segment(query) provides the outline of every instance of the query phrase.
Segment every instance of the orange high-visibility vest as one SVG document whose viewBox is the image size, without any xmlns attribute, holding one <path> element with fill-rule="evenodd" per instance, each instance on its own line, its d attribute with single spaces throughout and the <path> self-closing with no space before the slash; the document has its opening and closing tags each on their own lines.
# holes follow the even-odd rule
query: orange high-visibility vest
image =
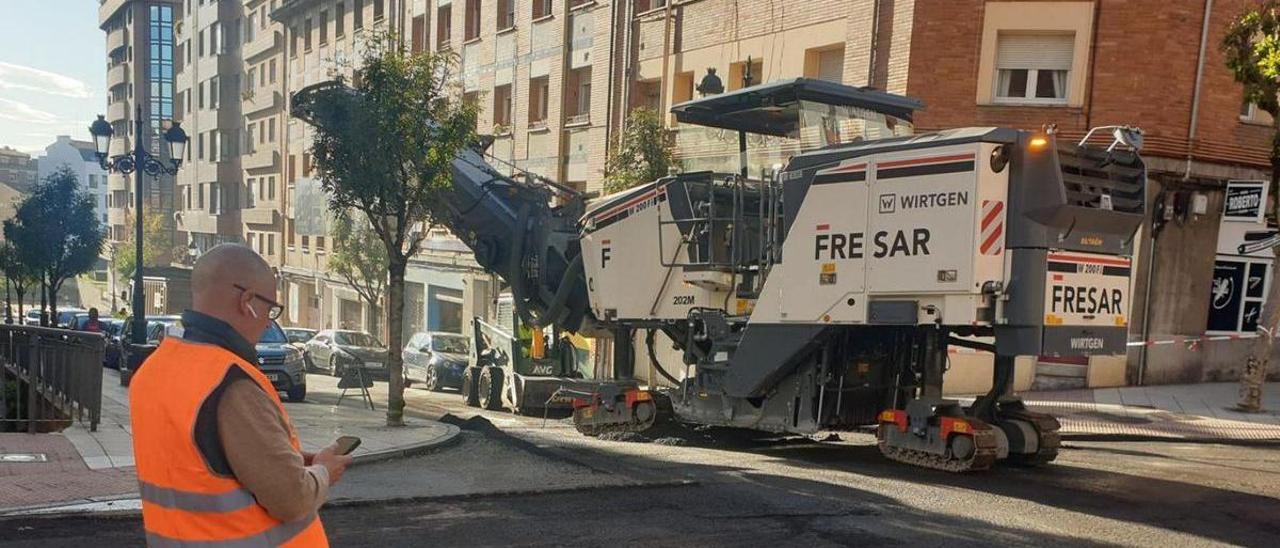
<svg viewBox="0 0 1280 548">
<path fill-rule="evenodd" d="M 175 547 L 197 543 L 201 546 L 328 546 L 322 523 L 316 514 L 287 523 L 272 517 L 229 471 L 217 472 L 199 446 L 218 445 L 217 432 L 196 432 L 198 415 L 206 399 L 218 389 L 235 366 L 260 385 L 279 408 L 289 427 L 291 445 L 300 453 L 300 443 L 276 391 L 261 372 L 230 351 L 215 345 L 188 341 L 176 336 L 166 337 L 133 378 L 130 390 L 131 417 L 136 471 L 140 485 L 144 523 L 148 546 Z"/>
</svg>

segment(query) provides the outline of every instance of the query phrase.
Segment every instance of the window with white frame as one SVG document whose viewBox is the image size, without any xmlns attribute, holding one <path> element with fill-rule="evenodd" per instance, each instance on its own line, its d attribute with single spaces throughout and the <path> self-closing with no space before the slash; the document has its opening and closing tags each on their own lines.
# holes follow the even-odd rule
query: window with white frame
<svg viewBox="0 0 1280 548">
<path fill-rule="evenodd" d="M 995 102 L 1017 103 L 1067 104 L 1070 84 L 1070 71 L 1073 59 L 1074 33 L 1011 33 L 1001 32 L 998 37 L 996 64 Z"/>
</svg>

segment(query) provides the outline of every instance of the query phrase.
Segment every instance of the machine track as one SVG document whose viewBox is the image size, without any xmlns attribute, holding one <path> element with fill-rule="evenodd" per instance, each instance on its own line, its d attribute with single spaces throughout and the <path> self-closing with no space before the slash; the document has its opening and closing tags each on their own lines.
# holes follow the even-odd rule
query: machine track
<svg viewBox="0 0 1280 548">
<path fill-rule="evenodd" d="M 989 470 L 996 460 L 998 447 L 997 437 L 991 425 L 969 418 L 973 431 L 974 452 L 967 460 L 916 450 L 893 446 L 886 442 L 883 435 L 878 435 L 878 446 L 883 456 L 894 461 L 915 466 L 949 472 L 959 473 Z M 879 429 L 885 429 L 886 425 L 882 424 Z"/>
<path fill-rule="evenodd" d="M 1003 416 L 1010 419 L 1026 421 L 1032 425 L 1038 434 L 1038 450 L 1032 454 L 1022 454 L 1010 453 L 1008 460 L 1012 463 L 1027 466 L 1034 466 L 1048 463 L 1056 459 L 1061 444 L 1060 429 L 1060 424 L 1056 418 L 1047 414 L 1034 412 L 1022 409 L 1001 412 Z"/>
<path fill-rule="evenodd" d="M 576 430 L 585 435 L 593 437 L 608 433 L 643 433 L 653 428 L 656 424 L 668 422 L 675 417 L 669 400 L 664 396 L 655 394 L 652 403 L 653 410 L 645 420 L 630 420 L 625 422 L 618 420 L 610 422 L 601 422 L 600 417 L 593 415 L 599 411 L 591 408 L 576 409 L 573 414 L 573 422 Z"/>
<path fill-rule="evenodd" d="M 654 426 L 654 420 L 647 423 L 624 423 L 602 424 L 585 424 L 575 419 L 574 424 L 575 428 L 582 434 L 593 437 L 599 436 L 608 433 L 642 433 L 648 430 Z"/>
</svg>

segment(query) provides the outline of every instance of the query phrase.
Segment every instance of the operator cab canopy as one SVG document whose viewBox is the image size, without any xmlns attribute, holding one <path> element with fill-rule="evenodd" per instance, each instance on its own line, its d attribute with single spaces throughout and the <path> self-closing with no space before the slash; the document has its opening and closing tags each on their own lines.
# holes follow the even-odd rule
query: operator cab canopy
<svg viewBox="0 0 1280 548">
<path fill-rule="evenodd" d="M 795 78 L 753 86 L 722 94 L 712 95 L 678 104 L 671 108 L 678 122 L 741 132 L 805 140 L 802 130 L 828 122 L 828 131 L 836 128 L 830 126 L 831 121 L 841 119 L 858 119 L 867 122 L 883 120 L 890 133 L 895 133 L 896 121 L 911 123 L 914 111 L 924 106 L 919 100 L 866 88 L 858 88 L 817 79 Z M 821 145 L 836 144 L 821 138 Z"/>
</svg>

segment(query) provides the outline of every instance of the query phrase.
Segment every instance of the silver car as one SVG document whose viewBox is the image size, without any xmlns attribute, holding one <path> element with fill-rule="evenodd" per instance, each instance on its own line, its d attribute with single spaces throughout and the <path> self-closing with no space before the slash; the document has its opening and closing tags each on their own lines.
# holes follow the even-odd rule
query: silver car
<svg viewBox="0 0 1280 548">
<path fill-rule="evenodd" d="M 386 362 L 388 348 L 370 334 L 358 331 L 325 329 L 319 332 L 305 344 L 306 358 L 312 366 L 325 371 L 334 376 L 341 377 L 347 369 L 359 366 L 376 378 L 386 379 L 387 375 Z"/>
</svg>

